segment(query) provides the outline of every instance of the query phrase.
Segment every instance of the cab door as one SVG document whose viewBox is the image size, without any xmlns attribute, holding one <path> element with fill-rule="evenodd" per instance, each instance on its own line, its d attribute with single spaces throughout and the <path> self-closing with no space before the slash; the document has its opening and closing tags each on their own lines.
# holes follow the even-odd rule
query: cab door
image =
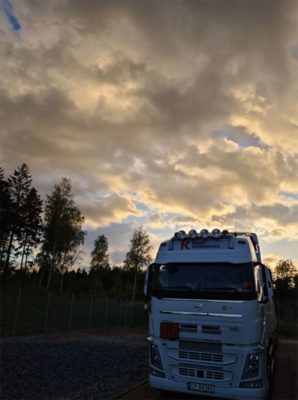
<svg viewBox="0 0 298 400">
<path fill-rule="evenodd" d="M 267 314 L 267 321 L 269 329 L 269 334 L 274 340 L 275 341 L 277 333 L 277 324 L 275 306 L 273 298 L 274 292 L 273 294 L 272 277 L 271 272 L 268 268 L 264 266 L 265 271 L 266 281 L 268 295 Z"/>
</svg>

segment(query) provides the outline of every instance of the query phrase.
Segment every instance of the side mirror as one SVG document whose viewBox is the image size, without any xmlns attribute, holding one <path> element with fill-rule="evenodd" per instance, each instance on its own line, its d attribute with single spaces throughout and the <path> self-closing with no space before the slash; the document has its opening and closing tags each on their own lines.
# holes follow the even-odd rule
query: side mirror
<svg viewBox="0 0 298 400">
<path fill-rule="evenodd" d="M 262 303 L 266 303 L 269 299 L 268 288 L 267 275 L 266 271 L 267 269 L 265 265 L 264 264 L 260 264 L 261 268 L 262 289 L 261 294 L 262 294 L 261 297 L 262 300 L 261 301 Z"/>
<path fill-rule="evenodd" d="M 144 294 L 147 299 L 151 296 L 152 280 L 152 269 L 154 264 L 150 264 L 146 271 L 145 277 L 144 288 Z"/>
<path fill-rule="evenodd" d="M 266 270 L 266 279 L 268 290 L 268 295 L 269 299 L 272 299 L 273 298 L 273 294 L 272 279 L 271 272 L 267 267 Z"/>
</svg>

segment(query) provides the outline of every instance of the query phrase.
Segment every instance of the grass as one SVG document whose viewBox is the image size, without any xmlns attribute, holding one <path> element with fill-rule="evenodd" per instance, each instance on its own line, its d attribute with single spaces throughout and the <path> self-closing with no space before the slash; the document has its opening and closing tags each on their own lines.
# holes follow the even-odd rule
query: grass
<svg viewBox="0 0 298 400">
<path fill-rule="evenodd" d="M 73 296 L 67 293 L 63 294 L 53 293 L 49 294 L 46 290 L 39 288 L 33 287 L 22 289 L 21 294 L 17 288 L 2 288 L 1 293 L 1 336 L 22 335 L 27 335 L 54 332 L 61 332 L 75 330 L 92 329 L 116 327 L 139 327 L 146 326 L 147 320 L 147 314 L 143 309 L 143 302 L 136 302 L 133 306 L 132 302 L 115 299 L 99 298 L 89 295 L 77 295 Z"/>
<path fill-rule="evenodd" d="M 89 295 L 77 295 L 73 296 L 68 293 L 61 294 L 55 293 L 49 294 L 44 288 L 30 287 L 23 289 L 19 298 L 19 288 L 8 287 L 1 290 L 1 336 L 41 334 L 39 333 L 74 331 L 88 329 L 114 328 L 119 327 L 124 328 L 135 327 L 139 328 L 146 327 L 148 314 L 143 308 L 143 303 L 139 302 L 134 305 L 130 302 L 117 299 L 100 298 Z M 279 301 L 277 305 L 277 313 L 279 321 L 279 334 L 285 336 L 298 338 L 298 305 L 296 301 Z M 16 319 L 16 313 L 18 302 L 18 298 L 20 300 L 18 314 Z M 47 314 L 47 303 L 49 305 Z"/>
<path fill-rule="evenodd" d="M 298 303 L 293 300 L 288 301 L 279 301 L 277 308 L 277 312 L 279 319 L 279 334 L 290 337 L 298 337 Z"/>
</svg>

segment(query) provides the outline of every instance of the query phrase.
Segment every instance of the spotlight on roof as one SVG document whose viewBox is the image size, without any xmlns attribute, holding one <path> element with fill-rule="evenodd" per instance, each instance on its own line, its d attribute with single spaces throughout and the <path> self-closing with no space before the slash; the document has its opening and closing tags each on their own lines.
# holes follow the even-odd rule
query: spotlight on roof
<svg viewBox="0 0 298 400">
<path fill-rule="evenodd" d="M 196 230 L 192 229 L 191 229 L 188 234 L 188 237 L 191 239 L 196 239 L 198 236 L 198 234 Z"/>
<path fill-rule="evenodd" d="M 200 232 L 200 237 L 204 239 L 207 239 L 209 236 L 209 231 L 206 229 L 202 229 Z"/>
<path fill-rule="evenodd" d="M 221 235 L 221 231 L 218 229 L 216 228 L 212 230 L 211 235 L 213 239 L 219 239 Z"/>
<path fill-rule="evenodd" d="M 178 231 L 175 235 L 178 239 L 182 240 L 186 239 L 187 235 L 185 231 L 183 230 Z"/>
</svg>

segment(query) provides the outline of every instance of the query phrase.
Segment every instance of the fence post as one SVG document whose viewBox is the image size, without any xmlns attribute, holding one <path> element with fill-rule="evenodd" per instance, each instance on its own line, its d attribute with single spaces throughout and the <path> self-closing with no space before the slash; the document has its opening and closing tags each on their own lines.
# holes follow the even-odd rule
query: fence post
<svg viewBox="0 0 298 400">
<path fill-rule="evenodd" d="M 135 315 L 135 300 L 133 300 L 132 303 L 131 318 L 131 327 L 135 326 L 134 325 Z"/>
<path fill-rule="evenodd" d="M 121 299 L 119 299 L 119 306 L 118 321 L 118 327 L 122 326 L 121 325 L 121 308 L 122 302 L 121 304 Z"/>
<path fill-rule="evenodd" d="M 19 312 L 20 304 L 21 300 L 22 290 L 23 289 L 19 288 L 17 301 L 15 313 L 14 324 L 13 322 L 12 336 L 14 336 L 16 332 L 17 321 Z"/>
<path fill-rule="evenodd" d="M 92 319 L 93 303 L 93 296 L 91 293 L 90 298 L 89 314 L 88 319 L 88 328 L 90 328 Z"/>
<path fill-rule="evenodd" d="M 129 303 L 127 299 L 124 306 L 124 327 L 127 327 L 128 325 L 128 309 Z"/>
<path fill-rule="evenodd" d="M 46 333 L 48 322 L 48 315 L 50 303 L 51 293 L 49 290 L 48 295 L 46 307 L 45 313 L 44 326 L 43 333 Z"/>
<path fill-rule="evenodd" d="M 71 299 L 70 309 L 69 314 L 68 327 L 68 331 L 72 330 L 71 329 L 72 317 L 73 306 L 74 298 L 74 294 L 72 294 Z"/>
<path fill-rule="evenodd" d="M 105 310 L 105 327 L 109 326 L 108 325 L 108 315 L 109 303 L 109 299 L 110 298 L 106 297 Z"/>
</svg>

